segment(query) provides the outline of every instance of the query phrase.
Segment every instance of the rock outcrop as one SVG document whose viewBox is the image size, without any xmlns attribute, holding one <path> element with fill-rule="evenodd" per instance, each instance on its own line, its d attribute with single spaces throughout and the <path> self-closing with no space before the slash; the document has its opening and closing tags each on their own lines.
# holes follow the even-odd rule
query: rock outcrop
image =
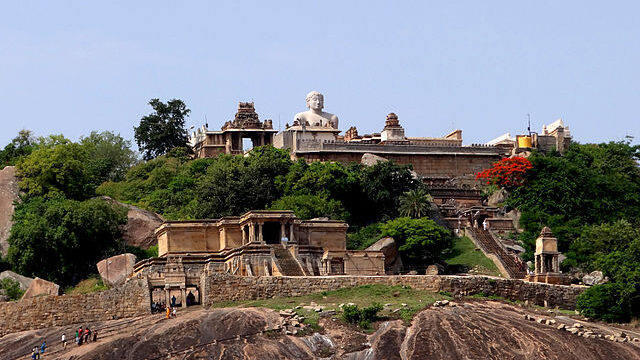
<svg viewBox="0 0 640 360">
<path fill-rule="evenodd" d="M 502 206 L 503 204 L 506 200 L 509 194 L 508 191 L 503 188 L 500 188 L 489 196 L 487 200 L 487 205 L 492 206 Z"/>
<path fill-rule="evenodd" d="M 102 260 L 96 264 L 99 273 L 104 283 L 113 286 L 124 282 L 129 275 L 133 273 L 133 267 L 136 262 L 136 256 L 129 253 L 118 255 Z"/>
<path fill-rule="evenodd" d="M 603 274 L 601 271 L 594 271 L 589 274 L 583 276 L 582 281 L 584 285 L 591 286 L 601 284 L 607 282 L 608 280 Z"/>
<path fill-rule="evenodd" d="M 402 268 L 402 261 L 398 251 L 398 247 L 394 239 L 390 237 L 386 237 L 379 240 L 367 248 L 366 247 L 366 251 L 382 251 L 385 257 L 385 272 L 388 274 L 394 274 L 399 273 Z"/>
<path fill-rule="evenodd" d="M 12 225 L 12 218 L 14 210 L 14 202 L 18 200 L 19 193 L 18 180 L 16 176 L 16 170 L 14 166 L 6 166 L 4 169 L 0 170 L 0 256 L 6 256 L 9 247 L 7 241 Z"/>
<path fill-rule="evenodd" d="M 11 271 L 7 270 L 8 271 L 1 272 L 0 275 L 0 280 L 7 278 L 13 279 L 19 283 L 21 289 L 26 291 L 29 287 L 30 286 L 32 281 L 33 281 L 33 278 L 26 277 Z"/>
<path fill-rule="evenodd" d="M 372 166 L 378 163 L 379 162 L 384 162 L 388 161 L 388 160 L 380 156 L 369 153 L 365 153 L 364 155 L 363 153 L 361 160 L 361 164 L 368 166 Z"/>
<path fill-rule="evenodd" d="M 104 195 L 102 199 L 128 208 L 128 220 L 123 230 L 123 238 L 128 245 L 139 247 L 146 249 L 153 245 L 156 245 L 157 241 L 154 232 L 165 220 L 159 215 L 150 211 L 145 210 L 132 205 L 122 203 Z"/>
<path fill-rule="evenodd" d="M 35 297 L 44 296 L 55 296 L 59 295 L 60 291 L 60 286 L 52 282 L 36 277 L 31 283 L 22 297 L 21 300 Z"/>
<path fill-rule="evenodd" d="M 400 319 L 379 323 L 374 334 L 366 335 L 351 326 L 324 317 L 320 321 L 325 330 L 323 334 L 316 333 L 294 336 L 283 334 L 280 315 L 273 310 L 259 308 L 179 309 L 176 318 L 166 319 L 160 314 L 128 319 L 83 323 L 99 334 L 98 341 L 62 349 L 59 340 L 60 333 L 73 334 L 75 325 L 7 334 L 0 339 L 0 352 L 4 359 L 25 359 L 32 347 L 46 339 L 49 345 L 46 358 L 65 359 L 183 359 L 332 359 L 366 360 L 383 359 L 543 359 L 581 360 L 600 359 L 640 359 L 640 342 L 638 331 L 630 327 L 621 330 L 606 324 L 581 322 L 562 316 L 557 316 L 493 301 L 470 301 L 446 306 L 430 307 L 418 313 L 408 327 Z"/>
</svg>

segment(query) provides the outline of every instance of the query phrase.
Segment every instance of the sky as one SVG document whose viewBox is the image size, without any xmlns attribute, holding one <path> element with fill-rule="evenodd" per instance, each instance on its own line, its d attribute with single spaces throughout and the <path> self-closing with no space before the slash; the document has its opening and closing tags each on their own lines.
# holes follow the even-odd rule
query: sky
<svg viewBox="0 0 640 360">
<path fill-rule="evenodd" d="M 408 136 L 438 137 L 462 128 L 464 144 L 483 143 L 507 132 L 513 135 L 526 133 L 528 113 L 534 132 L 561 117 L 577 142 L 590 143 L 625 140 L 626 136 L 640 137 L 640 1 L 323 1 L 101 1 L 10 1 L 2 5 L 0 23 L 0 149 L 23 129 L 32 130 L 37 137 L 60 133 L 75 141 L 93 131 L 111 131 L 133 141 L 133 128 L 152 110 L 148 103 L 151 98 L 183 100 L 191 111 L 186 125 L 198 127 L 207 122 L 215 131 L 234 116 L 239 101 L 253 101 L 261 120 L 272 119 L 276 129 L 292 122 L 294 114 L 305 110 L 305 94 L 314 89 L 325 95 L 325 111 L 339 115 L 341 131 L 355 125 L 362 134 L 382 131 L 387 113 L 395 111 Z"/>
</svg>

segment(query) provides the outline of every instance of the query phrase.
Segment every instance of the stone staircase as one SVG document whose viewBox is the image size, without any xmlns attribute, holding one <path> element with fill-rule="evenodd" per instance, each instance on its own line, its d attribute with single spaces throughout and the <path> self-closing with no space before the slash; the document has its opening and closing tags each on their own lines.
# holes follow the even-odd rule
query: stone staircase
<svg viewBox="0 0 640 360">
<path fill-rule="evenodd" d="M 475 228 L 467 228 L 468 232 L 473 238 L 477 244 L 485 254 L 493 254 L 501 264 L 506 271 L 508 276 L 514 279 L 523 279 L 526 275 L 526 270 L 523 265 L 519 265 L 514 259 L 513 255 L 508 254 L 505 249 L 501 246 L 491 233 L 487 230 Z"/>
<path fill-rule="evenodd" d="M 286 276 L 303 276 L 305 275 L 300 265 L 293 256 L 287 248 L 282 244 L 276 244 L 272 246 L 276 260 L 277 260 L 280 267 L 281 272 Z"/>
</svg>

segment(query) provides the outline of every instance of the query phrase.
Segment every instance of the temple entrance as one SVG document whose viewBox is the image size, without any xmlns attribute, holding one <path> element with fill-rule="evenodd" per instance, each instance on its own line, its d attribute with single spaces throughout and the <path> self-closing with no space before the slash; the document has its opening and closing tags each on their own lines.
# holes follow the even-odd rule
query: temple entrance
<svg viewBox="0 0 640 360">
<path fill-rule="evenodd" d="M 279 244 L 281 241 L 280 234 L 280 230 L 281 224 L 278 222 L 265 222 L 263 225 L 263 239 L 266 244 Z"/>
</svg>

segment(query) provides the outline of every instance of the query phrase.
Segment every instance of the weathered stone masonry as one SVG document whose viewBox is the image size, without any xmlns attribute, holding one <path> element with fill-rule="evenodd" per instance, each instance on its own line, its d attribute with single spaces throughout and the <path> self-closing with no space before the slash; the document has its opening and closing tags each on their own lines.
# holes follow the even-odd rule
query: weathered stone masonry
<svg viewBox="0 0 640 360">
<path fill-rule="evenodd" d="M 129 282 L 120 287 L 105 291 L 82 295 L 70 295 L 38 297 L 15 302 L 0 303 L 0 336 L 13 332 L 34 329 L 73 324 L 84 324 L 88 322 L 110 320 L 116 318 L 125 318 L 143 315 L 150 313 L 150 294 L 147 281 L 143 279 L 138 279 Z"/>
<path fill-rule="evenodd" d="M 321 291 L 371 284 L 394 285 L 406 285 L 416 289 L 436 291 L 446 291 L 452 294 L 469 295 L 481 293 L 500 296 L 512 300 L 527 300 L 534 304 L 573 309 L 578 295 L 584 291 L 584 287 L 551 285 L 542 283 L 532 283 L 519 280 L 490 278 L 479 276 L 408 275 L 390 276 L 324 276 L 302 277 L 251 277 L 217 274 L 208 276 L 203 275 L 201 279 L 204 307 L 218 301 L 243 300 L 271 298 L 277 296 L 298 296 Z M 146 279 L 133 279 L 120 287 L 110 290 L 83 295 L 70 295 L 39 297 L 16 302 L 0 303 L 0 336 L 13 332 L 56 326 L 75 324 L 85 324 L 89 322 L 140 316 L 150 313 L 150 287 Z"/>
<path fill-rule="evenodd" d="M 202 278 L 204 306 L 208 306 L 217 301 L 222 301 L 256 299 L 263 299 L 278 296 L 284 297 L 305 295 L 311 293 L 369 284 L 398 285 L 407 285 L 415 289 L 437 291 L 447 291 L 454 295 L 472 295 L 481 293 L 498 296 L 513 300 L 527 301 L 537 305 L 570 309 L 575 309 L 576 297 L 584 291 L 584 287 L 554 285 L 524 282 L 520 280 L 491 278 L 479 276 L 408 275 L 388 276 L 335 276 L 313 277 L 240 277 L 221 274 Z"/>
</svg>

